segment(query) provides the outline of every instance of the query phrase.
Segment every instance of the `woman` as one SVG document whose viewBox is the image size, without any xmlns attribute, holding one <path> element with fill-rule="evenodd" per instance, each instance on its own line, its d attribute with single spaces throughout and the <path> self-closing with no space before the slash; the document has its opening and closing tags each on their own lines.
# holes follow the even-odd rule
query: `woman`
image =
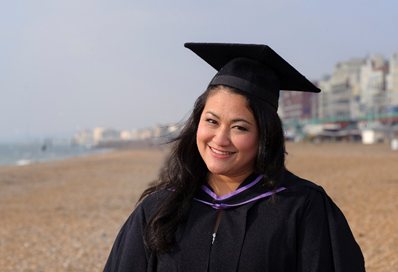
<svg viewBox="0 0 398 272">
<path fill-rule="evenodd" d="M 162 170 L 157 184 L 147 189 L 141 197 L 141 201 L 120 231 L 105 267 L 105 271 L 274 271 L 364 271 L 364 261 L 359 247 L 355 241 L 344 216 L 322 188 L 289 172 L 284 166 L 285 156 L 284 137 L 281 123 L 277 114 L 279 90 L 297 90 L 315 92 L 321 91 L 298 72 L 270 48 L 264 45 L 220 44 L 189 43 L 185 45 L 218 70 L 205 92 L 197 99 L 192 113 L 175 143 L 169 158 Z"/>
</svg>

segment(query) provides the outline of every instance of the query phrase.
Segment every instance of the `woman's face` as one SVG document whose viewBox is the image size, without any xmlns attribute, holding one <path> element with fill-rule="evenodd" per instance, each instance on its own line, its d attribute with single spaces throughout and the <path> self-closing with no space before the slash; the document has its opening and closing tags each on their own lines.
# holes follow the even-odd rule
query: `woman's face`
<svg viewBox="0 0 398 272">
<path fill-rule="evenodd" d="M 254 166 L 258 148 L 258 130 L 256 121 L 253 114 L 248 105 L 245 97 L 241 95 L 234 93 L 225 88 L 221 88 L 210 94 L 207 100 L 199 122 L 197 133 L 197 144 L 199 152 L 207 167 L 210 172 L 215 175 L 221 175 L 231 177 L 245 177 L 252 173 Z"/>
</svg>

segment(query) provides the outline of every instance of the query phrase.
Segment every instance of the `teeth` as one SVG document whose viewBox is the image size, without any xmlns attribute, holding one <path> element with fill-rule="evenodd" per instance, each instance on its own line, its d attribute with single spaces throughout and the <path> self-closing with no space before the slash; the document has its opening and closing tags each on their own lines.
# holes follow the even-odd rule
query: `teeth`
<svg viewBox="0 0 398 272">
<path fill-rule="evenodd" d="M 221 155 L 230 155 L 234 153 L 235 152 L 223 151 L 217 150 L 211 147 L 209 148 L 215 153 Z"/>
</svg>

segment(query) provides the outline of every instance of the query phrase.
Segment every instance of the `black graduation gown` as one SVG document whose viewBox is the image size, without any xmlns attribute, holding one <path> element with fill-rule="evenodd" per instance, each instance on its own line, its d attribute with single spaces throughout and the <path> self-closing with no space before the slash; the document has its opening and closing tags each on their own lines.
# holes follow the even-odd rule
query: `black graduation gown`
<svg viewBox="0 0 398 272">
<path fill-rule="evenodd" d="M 151 214 L 167 195 L 172 192 L 161 191 L 148 196 L 135 210 L 119 232 L 105 267 L 104 271 L 175 271 L 192 272 L 221 271 L 230 272 L 235 271 L 244 272 L 266 271 L 273 272 L 315 271 L 354 272 L 365 271 L 362 253 L 352 234 L 344 215 L 328 196 L 322 188 L 308 181 L 299 178 L 289 172 L 286 172 L 281 186 L 278 191 L 268 192 L 260 181 L 254 184 L 251 176 L 238 191 L 225 198 L 219 199 L 206 187 L 198 193 L 193 201 L 187 221 L 178 228 L 176 235 L 177 244 L 170 253 L 157 256 L 149 251 L 143 244 L 143 232 L 147 221 Z M 215 239 L 212 235 L 217 228 Z"/>
</svg>

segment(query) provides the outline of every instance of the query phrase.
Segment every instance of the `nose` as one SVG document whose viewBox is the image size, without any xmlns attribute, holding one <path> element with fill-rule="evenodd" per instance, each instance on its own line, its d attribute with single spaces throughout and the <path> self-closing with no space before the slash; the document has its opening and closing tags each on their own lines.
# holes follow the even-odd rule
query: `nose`
<svg viewBox="0 0 398 272">
<path fill-rule="evenodd" d="M 219 146 L 227 146 L 231 143 L 230 138 L 230 134 L 228 128 L 223 127 L 219 127 L 215 132 L 213 139 L 213 142 Z"/>
</svg>

